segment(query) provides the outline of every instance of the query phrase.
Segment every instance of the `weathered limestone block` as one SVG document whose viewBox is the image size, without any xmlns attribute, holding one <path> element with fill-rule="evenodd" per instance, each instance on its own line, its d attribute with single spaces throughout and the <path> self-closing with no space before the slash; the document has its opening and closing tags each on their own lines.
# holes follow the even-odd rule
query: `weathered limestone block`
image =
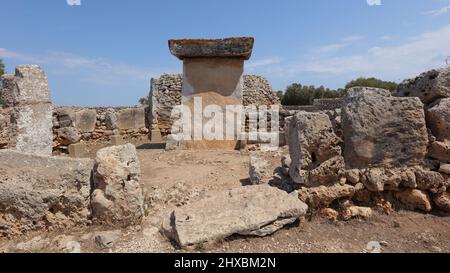
<svg viewBox="0 0 450 273">
<path fill-rule="evenodd" d="M 361 181 L 368 190 L 372 192 L 382 192 L 386 190 L 391 190 L 395 191 L 401 186 L 408 188 L 416 188 L 418 185 L 417 179 L 415 173 L 415 168 L 372 168 L 370 169 L 362 170 L 361 174 Z"/>
<path fill-rule="evenodd" d="M 429 196 L 426 192 L 416 189 L 409 189 L 402 192 L 398 192 L 395 194 L 396 198 L 410 210 L 415 210 L 417 209 L 428 212 L 432 210 L 432 205 L 431 200 Z"/>
<path fill-rule="evenodd" d="M 332 204 L 335 200 L 342 199 L 351 199 L 355 193 L 355 187 L 350 185 L 346 185 L 334 184 L 336 185 L 314 187 L 312 188 L 303 188 L 299 193 L 299 198 L 311 207 L 315 209 L 321 207 L 327 207 Z"/>
<path fill-rule="evenodd" d="M 11 108 L 7 109 L 4 109 L 0 108 L 0 149 L 8 147 L 8 146 L 11 142 L 11 128 L 10 124 L 11 118 Z"/>
<path fill-rule="evenodd" d="M 341 141 L 335 134 L 328 116 L 326 114 L 318 113 L 298 112 L 289 123 L 289 149 L 292 162 L 290 170 L 290 177 L 297 183 L 304 183 L 301 170 L 312 170 L 329 159 L 341 155 L 341 149 L 339 145 Z"/>
<path fill-rule="evenodd" d="M 414 79 L 406 80 L 398 86 L 398 93 L 400 96 L 411 97 L 419 97 L 424 104 L 428 104 L 433 102 L 438 99 L 442 98 L 446 98 L 450 97 L 450 68 L 438 70 L 433 70 L 423 73 Z"/>
<path fill-rule="evenodd" d="M 423 105 L 418 98 L 400 98 L 391 96 L 390 91 L 374 88 L 358 88 L 349 89 L 344 102 L 342 118 L 345 146 L 344 156 L 348 167 L 362 169 L 370 167 L 389 167 L 420 164 L 424 159 L 427 152 L 428 138 Z"/>
<path fill-rule="evenodd" d="M 448 192 L 442 192 L 444 193 L 435 194 L 433 200 L 437 207 L 442 210 L 448 212 L 450 212 L 450 193 Z"/>
<path fill-rule="evenodd" d="M 449 163 L 450 163 L 450 142 L 444 142 L 434 141 L 430 146 L 428 152 L 428 156 L 429 156 L 442 162 Z"/>
<path fill-rule="evenodd" d="M 267 161 L 254 156 L 250 156 L 249 172 L 250 180 L 253 185 L 255 185 L 264 183 L 264 179 L 267 174 L 268 170 L 268 165 L 269 165 Z"/>
<path fill-rule="evenodd" d="M 75 113 L 75 126 L 79 131 L 81 133 L 89 133 L 94 131 L 95 129 L 96 124 L 97 120 L 97 112 L 94 110 L 90 110 L 84 109 L 86 110 L 82 110 Z"/>
<path fill-rule="evenodd" d="M 116 112 L 112 109 L 108 109 L 108 110 L 105 114 L 105 121 L 106 129 L 111 130 L 118 129 L 119 127 L 118 122 L 118 118 Z"/>
<path fill-rule="evenodd" d="M 42 104 L 35 104 L 15 106 L 11 118 L 11 122 L 13 137 L 14 149 L 23 152 L 46 156 L 50 156 L 52 153 L 53 138 L 52 108 L 51 104 L 46 103 Z"/>
<path fill-rule="evenodd" d="M 318 186 L 330 183 L 334 183 L 339 182 L 339 178 L 344 175 L 345 165 L 345 159 L 341 156 L 336 156 L 324 162 L 316 168 L 310 171 L 309 172 L 309 180 L 305 184 L 308 186 Z"/>
<path fill-rule="evenodd" d="M 14 105 L 14 98 L 16 97 L 17 89 L 15 80 L 15 76 L 10 74 L 5 74 L 1 76 L 2 85 L 2 89 L 3 91 L 1 95 L 2 95 L 3 108 L 13 107 Z"/>
<path fill-rule="evenodd" d="M 39 66 L 35 65 L 20 65 L 16 67 L 15 76 L 15 81 L 17 89 L 13 94 L 14 100 L 14 105 L 24 105 L 40 103 L 51 103 L 51 99 L 48 85 L 48 81 L 47 77 L 44 72 Z"/>
<path fill-rule="evenodd" d="M 272 233 L 280 229 L 286 224 L 294 222 L 299 218 L 306 214 L 308 207 L 295 196 L 270 186 L 264 185 L 249 186 L 213 193 L 208 197 L 195 203 L 190 204 L 176 209 L 167 217 L 166 221 L 163 225 L 163 229 L 168 236 L 177 241 L 181 247 L 193 246 L 201 243 L 217 241 L 228 237 L 235 234 L 264 236 Z"/>
<path fill-rule="evenodd" d="M 57 109 L 56 113 L 58 120 L 59 125 L 61 128 L 66 127 L 70 127 L 74 126 L 75 120 L 75 113 L 73 110 L 65 108 L 60 108 L 58 109 Z"/>
<path fill-rule="evenodd" d="M 56 130 L 57 138 L 58 136 L 58 141 L 63 145 L 68 145 L 79 142 L 81 137 L 77 130 L 73 127 L 64 127 Z"/>
<path fill-rule="evenodd" d="M 413 169 L 415 174 L 417 184 L 417 188 L 423 190 L 429 190 L 433 192 L 437 192 L 439 188 L 449 186 L 446 178 L 441 174 L 437 172 L 426 170 L 420 167 L 417 167 Z"/>
<path fill-rule="evenodd" d="M 254 43 L 254 38 L 250 37 L 240 37 L 236 38 L 216 39 L 187 39 L 169 40 L 169 44 L 170 52 L 181 60 L 188 58 L 204 58 L 219 57 L 242 58 L 248 60 L 251 56 Z"/>
<path fill-rule="evenodd" d="M 431 130 L 433 135 L 440 141 L 450 140 L 450 98 L 445 98 L 438 101 L 430 106 L 426 111 L 426 117 L 427 125 Z"/>
<path fill-rule="evenodd" d="M 45 229 L 64 229 L 87 224 L 89 214 L 91 173 L 94 165 L 93 161 L 88 159 L 76 160 L 60 157 L 45 157 L 8 150 L 0 150 L 0 236 L 11 236 L 20 235 L 30 231 Z"/>
<path fill-rule="evenodd" d="M 127 144 L 120 146 L 115 146 L 102 149 L 97 152 L 96 163 L 94 171 L 94 190 L 92 194 L 91 202 L 94 219 L 98 222 L 113 226 L 121 226 L 123 227 L 140 224 L 144 215 L 144 201 L 143 192 L 140 183 L 140 164 L 137 155 L 136 148 L 131 144 Z"/>
<path fill-rule="evenodd" d="M 141 108 L 131 108 L 120 110 L 117 114 L 118 124 L 118 128 L 122 130 L 136 129 L 145 128 L 145 110 L 142 106 Z"/>
<path fill-rule="evenodd" d="M 5 80 L 5 87 L 3 90 L 3 96 L 6 101 L 5 107 L 9 113 L 10 122 L 8 132 L 8 143 L 5 147 L 19 151 L 42 155 L 51 155 L 53 138 L 52 127 L 52 109 L 50 95 L 47 78 L 42 69 L 36 65 L 21 65 L 16 67 L 15 76 L 7 75 L 2 78 Z"/>
</svg>

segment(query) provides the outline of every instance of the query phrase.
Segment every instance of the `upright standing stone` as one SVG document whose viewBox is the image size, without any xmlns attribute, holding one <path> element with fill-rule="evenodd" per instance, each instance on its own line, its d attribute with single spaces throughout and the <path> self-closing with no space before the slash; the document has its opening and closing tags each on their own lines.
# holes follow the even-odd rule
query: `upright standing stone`
<svg viewBox="0 0 450 273">
<path fill-rule="evenodd" d="M 342 119 L 345 144 L 345 160 L 349 168 L 390 167 L 419 164 L 423 162 L 427 153 L 428 137 L 422 101 L 417 98 L 405 98 L 393 97 L 388 90 L 373 88 L 359 88 L 351 88 L 345 98 L 342 114 Z"/>
<path fill-rule="evenodd" d="M 7 105 L 12 107 L 11 120 L 11 140 L 7 148 L 38 155 L 48 156 L 52 154 L 52 143 L 53 139 L 52 124 L 52 107 L 47 77 L 41 68 L 36 65 L 21 65 L 16 67 L 14 79 L 8 77 L 7 84 L 8 88 L 4 90 L 7 101 Z"/>
</svg>

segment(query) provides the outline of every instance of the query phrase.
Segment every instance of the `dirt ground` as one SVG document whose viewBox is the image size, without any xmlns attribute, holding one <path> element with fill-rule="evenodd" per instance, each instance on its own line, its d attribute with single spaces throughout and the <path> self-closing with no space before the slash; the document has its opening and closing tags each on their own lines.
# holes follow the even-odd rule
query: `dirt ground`
<svg viewBox="0 0 450 273">
<path fill-rule="evenodd" d="M 100 230 L 96 227 L 81 230 L 66 235 L 81 243 L 82 252 L 180 252 L 159 233 L 157 228 L 160 224 L 162 218 L 174 208 L 202 198 L 207 192 L 244 186 L 248 181 L 248 168 L 249 152 L 229 151 L 164 151 L 161 145 L 153 144 L 138 144 L 138 153 L 141 163 L 142 181 L 149 201 L 147 211 L 148 215 L 141 226 L 122 231 L 122 237 L 109 249 L 98 249 L 93 239 Z M 190 252 L 280 252 L 306 253 L 341 252 L 371 252 L 370 243 L 375 241 L 375 251 L 378 245 L 382 252 L 450 252 L 450 216 L 443 214 L 423 214 L 419 212 L 397 211 L 389 216 L 376 213 L 370 220 L 354 219 L 347 222 L 331 222 L 316 216 L 305 219 L 268 237 L 263 238 L 251 237 L 233 237 L 214 245 L 206 246 L 198 246 Z M 287 149 L 269 154 L 274 166 L 278 164 L 282 155 L 287 153 Z M 0 242 L 0 249 L 7 249 L 18 242 Z M 50 245 L 38 251 L 55 251 L 54 238 Z M 56 234 L 39 235 L 43 237 L 56 238 Z M 30 239 L 37 235 L 31 235 L 26 238 L 21 238 L 22 242 Z"/>
</svg>

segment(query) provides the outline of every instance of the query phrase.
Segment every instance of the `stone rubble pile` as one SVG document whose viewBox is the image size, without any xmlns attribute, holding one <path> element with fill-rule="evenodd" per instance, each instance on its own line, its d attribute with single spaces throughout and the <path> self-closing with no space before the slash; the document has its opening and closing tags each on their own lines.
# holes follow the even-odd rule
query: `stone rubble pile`
<svg viewBox="0 0 450 273">
<path fill-rule="evenodd" d="M 288 138 L 290 155 L 283 157 L 281 165 L 284 174 L 289 174 L 292 181 L 296 183 L 300 199 L 308 204 L 311 210 L 315 210 L 332 219 L 340 212 L 341 219 L 347 220 L 355 216 L 362 217 L 370 217 L 369 208 L 381 208 L 387 212 L 395 208 L 401 208 L 429 212 L 434 209 L 450 212 L 449 194 L 450 186 L 450 130 L 450 110 L 448 103 L 450 96 L 450 76 L 449 69 L 424 73 L 414 80 L 406 80 L 399 88 L 398 96 L 394 96 L 387 90 L 357 87 L 348 90 L 343 101 L 342 110 L 309 113 L 301 110 L 285 121 Z"/>
</svg>

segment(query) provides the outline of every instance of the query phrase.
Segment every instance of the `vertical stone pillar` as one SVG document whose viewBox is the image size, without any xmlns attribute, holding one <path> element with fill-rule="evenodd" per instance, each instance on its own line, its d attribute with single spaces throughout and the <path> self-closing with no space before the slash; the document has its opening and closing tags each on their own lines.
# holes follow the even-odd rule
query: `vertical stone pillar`
<svg viewBox="0 0 450 273">
<path fill-rule="evenodd" d="M 52 107 L 47 77 L 41 68 L 36 65 L 21 65 L 16 67 L 15 76 L 7 75 L 2 78 L 6 85 L 3 91 L 4 93 L 3 98 L 6 102 L 4 106 L 6 110 L 10 113 L 10 123 L 9 128 L 10 136 L 10 140 L 6 148 L 8 148 L 32 154 L 47 156 L 51 156 L 52 152 L 53 135 L 52 130 Z"/>
</svg>

